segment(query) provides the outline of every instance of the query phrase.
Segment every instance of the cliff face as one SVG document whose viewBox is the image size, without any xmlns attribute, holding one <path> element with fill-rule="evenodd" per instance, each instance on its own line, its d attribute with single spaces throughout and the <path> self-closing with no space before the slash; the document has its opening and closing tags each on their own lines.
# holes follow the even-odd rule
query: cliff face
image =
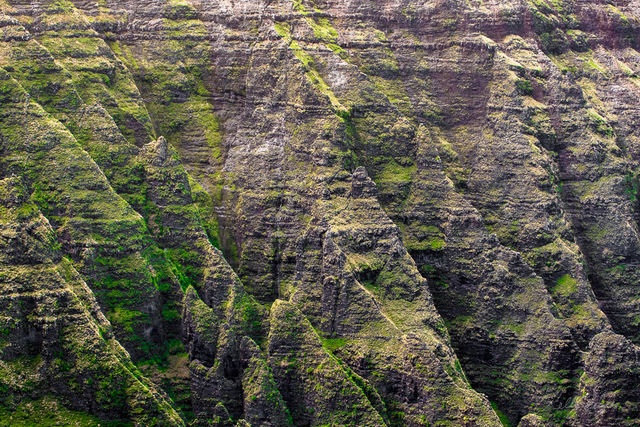
<svg viewBox="0 0 640 427">
<path fill-rule="evenodd" d="M 634 1 L 357 1 L 80 0 L 38 1 L 0 0 L 0 380 L 0 423 L 31 424 L 54 418 L 89 425 L 111 422 L 145 425 L 513 425 L 630 426 L 640 424 L 640 201 L 640 53 L 640 5 Z"/>
</svg>

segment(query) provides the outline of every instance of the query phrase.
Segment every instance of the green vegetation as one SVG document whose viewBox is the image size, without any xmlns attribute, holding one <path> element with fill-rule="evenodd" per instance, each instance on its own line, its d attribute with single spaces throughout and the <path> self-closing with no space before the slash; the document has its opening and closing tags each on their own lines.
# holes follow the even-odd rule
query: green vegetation
<svg viewBox="0 0 640 427">
<path fill-rule="evenodd" d="M 594 110 L 587 110 L 590 123 L 594 130 L 600 134 L 609 137 L 614 137 L 614 132 L 612 128 L 603 117 Z"/>
<path fill-rule="evenodd" d="M 491 406 L 498 416 L 500 421 L 504 427 L 512 427 L 512 425 L 509 419 L 498 407 L 496 403 L 492 401 Z"/>
<path fill-rule="evenodd" d="M 341 114 L 348 111 L 340 102 L 315 67 L 314 60 L 297 41 L 292 38 L 291 33 L 291 28 L 289 24 L 277 22 L 273 24 L 276 31 L 289 45 L 289 48 L 293 54 L 304 66 L 305 73 L 307 78 L 319 92 L 325 95 L 330 102 L 336 114 Z M 320 24 L 308 17 L 307 21 L 320 38 L 326 37 L 330 37 L 331 44 L 334 46 L 334 52 L 338 48 L 333 41 L 333 36 L 334 32 L 326 19 Z"/>
<path fill-rule="evenodd" d="M 539 38 L 544 50 L 547 52 L 554 54 L 559 54 L 565 51 L 568 46 L 568 42 L 565 34 L 561 29 L 556 29 L 549 33 L 544 33 L 540 34 Z"/>
<path fill-rule="evenodd" d="M 557 280 L 556 286 L 552 290 L 553 294 L 558 294 L 564 297 L 568 297 L 575 293 L 577 289 L 577 280 L 572 277 L 568 274 L 565 274 Z"/>
<path fill-rule="evenodd" d="M 629 172 L 625 176 L 625 193 L 628 195 L 629 199 L 632 203 L 638 201 L 638 193 L 640 189 L 640 182 L 637 175 Z"/>
<path fill-rule="evenodd" d="M 328 350 L 333 353 L 334 352 L 345 346 L 347 343 L 346 339 L 340 338 L 336 338 L 332 339 L 325 339 L 323 340 L 323 344 L 327 350 Z"/>
<path fill-rule="evenodd" d="M 40 426 L 45 427 L 66 425 L 72 426 L 84 427 L 106 425 L 100 419 L 87 413 L 69 410 L 55 398 L 51 397 L 45 397 L 38 400 L 22 402 L 15 407 L 11 408 L 0 406 L 0 425 L 21 427 L 34 426 Z"/>
<path fill-rule="evenodd" d="M 265 339 L 262 322 L 262 317 L 263 315 L 259 303 L 256 302 L 255 299 L 247 294 L 243 294 L 241 299 L 236 306 L 235 310 L 239 315 L 242 320 L 242 326 L 246 334 L 250 337 L 259 345 L 261 345 Z"/>
<path fill-rule="evenodd" d="M 0 271 L 7 289 L 0 297 L 10 314 L 0 318 L 0 425 L 96 424 L 91 415 L 70 411 L 62 397 L 28 400 L 54 391 L 93 401 L 92 412 L 113 414 L 113 423 L 180 425 L 172 406 L 182 409 L 182 422 L 219 420 L 230 423 L 272 410 L 283 417 L 272 424 L 435 425 L 497 423 L 488 404 L 468 383 L 456 355 L 460 355 L 473 384 L 501 405 L 508 415 L 491 405 L 505 426 L 515 414 L 535 413 L 556 424 L 572 421 L 578 403 L 571 402 L 579 373 L 561 370 L 557 364 L 605 366 L 588 342 L 608 327 L 590 292 L 578 291 L 578 280 L 565 272 L 581 272 L 579 264 L 606 259 L 584 267 L 614 297 L 637 281 L 633 259 L 613 242 L 633 241 L 638 195 L 630 108 L 621 114 L 610 109 L 619 99 L 602 97 L 601 90 L 634 90 L 633 69 L 615 66 L 616 57 L 634 66 L 632 45 L 611 37 L 638 26 L 631 11 L 597 4 L 595 12 L 611 26 L 603 38 L 578 22 L 566 0 L 529 0 L 527 13 L 503 4 L 487 12 L 480 4 L 455 5 L 423 29 L 437 29 L 438 41 L 411 27 L 423 18 L 418 4 L 384 11 L 384 20 L 401 20 L 386 34 L 365 13 L 344 17 L 341 9 L 319 10 L 313 2 L 293 1 L 290 9 L 262 15 L 234 8 L 216 17 L 184 0 L 169 0 L 142 15 L 115 12 L 101 0 L 86 14 L 69 1 L 48 2 L 44 13 L 16 2 L 3 21 L 5 37 L 0 50 L 1 170 L 5 206 L 0 206 L 7 264 Z M 471 13 L 505 20 L 499 44 L 484 35 L 480 18 L 472 35 L 463 24 Z M 625 376 L 616 373 L 613 392 L 599 383 L 583 395 L 625 400 Z M 373 178 L 359 194 L 359 165 Z M 580 203 L 601 220 L 580 218 Z M 521 25 L 531 23 L 539 38 L 521 33 Z M 611 353 L 612 344 L 603 351 L 606 361 L 627 359 Z M 11 359 L 15 352 L 44 355 Z M 624 191 L 632 203 L 618 206 Z M 640 316 L 625 322 L 637 327 Z"/>
<path fill-rule="evenodd" d="M 516 81 L 516 88 L 519 94 L 526 96 L 531 96 L 533 93 L 532 84 L 530 80 L 520 79 Z"/>
</svg>

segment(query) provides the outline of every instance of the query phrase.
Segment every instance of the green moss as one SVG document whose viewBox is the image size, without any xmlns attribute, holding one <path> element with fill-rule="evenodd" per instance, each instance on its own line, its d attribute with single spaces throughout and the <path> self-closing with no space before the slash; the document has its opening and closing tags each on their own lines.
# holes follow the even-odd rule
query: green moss
<svg viewBox="0 0 640 427">
<path fill-rule="evenodd" d="M 243 332 L 253 339 L 259 346 L 263 344 L 265 337 L 265 332 L 263 329 L 262 319 L 263 315 L 259 305 L 255 300 L 255 299 L 247 294 L 244 294 L 235 307 L 235 311 L 239 316 L 242 322 L 242 326 Z"/>
<path fill-rule="evenodd" d="M 362 156 L 362 159 L 371 175 L 374 181 L 377 185 L 380 198 L 400 207 L 406 202 L 411 192 L 414 176 L 417 171 L 417 167 L 414 162 L 410 157 L 400 156 L 394 156 L 393 153 L 397 148 L 392 135 L 385 135 L 384 138 L 391 137 L 388 142 L 375 137 L 373 138 L 365 132 L 361 145 L 370 145 L 372 148 L 390 154 L 373 157 Z M 413 247 L 415 244 L 412 237 L 408 237 L 409 245 Z M 421 235 L 420 238 L 414 240 L 424 240 Z"/>
<path fill-rule="evenodd" d="M 562 295 L 563 297 L 567 297 L 571 295 L 576 292 L 577 288 L 577 281 L 568 274 L 565 274 L 557 280 L 556 286 L 552 289 L 552 293 Z"/>
<path fill-rule="evenodd" d="M 59 13 L 72 12 L 74 8 L 74 4 L 67 0 L 57 0 L 50 3 L 47 7 L 47 11 L 52 14 Z"/>
<path fill-rule="evenodd" d="M 200 260 L 200 253 L 195 251 L 181 248 L 174 249 L 165 249 L 164 251 L 172 273 L 175 275 L 183 290 L 185 290 L 190 286 L 195 286 L 199 281 L 202 275 L 202 270 L 198 267 L 201 265 Z"/>
<path fill-rule="evenodd" d="M 123 378 L 114 373 L 109 373 L 99 380 L 98 387 L 95 396 L 96 403 L 104 410 L 113 414 L 126 413 L 126 408 L 128 396 L 127 391 L 127 385 Z"/>
<path fill-rule="evenodd" d="M 605 136 L 609 137 L 613 137 L 614 133 L 613 129 L 602 116 L 592 109 L 588 109 L 587 112 L 590 123 L 593 129 L 598 133 Z"/>
<path fill-rule="evenodd" d="M 290 24 L 287 22 L 274 22 L 274 28 L 278 34 L 282 37 L 287 37 L 290 35 L 291 29 Z"/>
<path fill-rule="evenodd" d="M 445 241 L 443 239 L 439 238 L 435 238 L 429 241 L 429 245 L 432 250 L 439 250 L 443 249 L 445 245 Z"/>
<path fill-rule="evenodd" d="M 530 80 L 520 79 L 515 82 L 518 93 L 525 96 L 531 96 L 533 93 L 532 84 Z"/>
<path fill-rule="evenodd" d="M 334 352 L 339 349 L 345 346 L 347 342 L 347 340 L 343 338 L 337 338 L 333 339 L 324 339 L 323 342 L 323 346 L 328 350 L 332 352 Z"/>
<path fill-rule="evenodd" d="M 318 91 L 327 96 L 335 112 L 344 112 L 348 111 L 339 101 L 331 89 L 326 83 L 320 74 L 315 68 L 314 60 L 301 46 L 297 41 L 292 39 L 290 25 L 285 23 L 274 23 L 274 27 L 277 33 L 289 44 L 289 48 L 297 59 L 304 65 L 306 77 Z M 326 31 L 330 32 L 329 30 L 323 29 Z"/>
<path fill-rule="evenodd" d="M 146 142 L 153 136 L 153 132 L 150 119 L 131 76 L 121 64 L 112 61 L 110 57 L 105 53 L 111 50 L 101 38 L 92 37 L 60 37 L 45 33 L 39 40 L 48 50 L 70 73 L 76 90 L 87 103 L 100 103 L 107 109 L 124 136 L 132 142 L 142 139 L 138 142 Z M 79 19 L 74 11 L 66 16 L 71 23 Z M 86 58 L 81 61 L 77 58 Z M 146 131 L 147 135 L 143 136 Z"/>
<path fill-rule="evenodd" d="M 171 20 L 191 20 L 196 19 L 198 14 L 195 8 L 187 2 L 178 0 L 170 0 L 165 8 L 164 17 Z"/>
<path fill-rule="evenodd" d="M 180 319 L 180 315 L 177 309 L 173 308 L 171 309 L 163 310 L 162 313 L 163 320 L 164 320 L 169 323 L 172 324 L 179 320 Z"/>
<path fill-rule="evenodd" d="M 638 23 L 637 18 L 633 25 L 630 20 L 630 19 L 615 6 L 611 4 L 607 4 L 609 14 L 613 19 L 617 31 L 622 37 L 625 42 L 630 43 L 635 42 L 637 36 L 635 32 L 634 24 Z"/>
<path fill-rule="evenodd" d="M 215 344 L 217 340 L 218 328 L 218 321 L 213 310 L 202 301 L 193 287 L 189 287 L 185 292 L 184 302 L 183 302 L 185 309 L 190 315 L 197 333 L 205 341 Z"/>
<path fill-rule="evenodd" d="M 567 419 L 571 414 L 575 415 L 575 413 L 572 409 L 568 408 L 563 408 L 565 409 L 558 409 L 554 410 L 551 417 L 550 417 L 553 422 L 557 425 L 565 425 L 565 422 Z"/>
<path fill-rule="evenodd" d="M 496 412 L 500 421 L 504 427 L 511 427 L 512 425 L 509 419 L 498 407 L 496 403 L 492 401 L 491 404 L 492 409 Z"/>
<path fill-rule="evenodd" d="M 327 18 L 321 17 L 315 19 L 311 17 L 305 17 L 305 22 L 313 29 L 315 37 L 325 44 L 328 47 L 342 58 L 347 59 L 349 54 L 337 44 L 338 34 Z"/>
<path fill-rule="evenodd" d="M 405 233 L 408 234 L 404 237 L 405 245 L 409 251 L 439 251 L 446 247 L 445 237 L 438 227 L 434 226 L 429 226 L 418 224 L 411 224 L 411 233 Z M 421 268 L 429 269 L 434 267 L 428 265 Z M 430 275 L 430 270 L 425 272 Z"/>
<path fill-rule="evenodd" d="M 567 49 L 568 45 L 568 41 L 565 33 L 561 30 L 556 28 L 553 31 L 540 34 L 539 38 L 542 45 L 544 51 L 550 53 L 555 54 L 559 54 L 563 52 Z"/>
<path fill-rule="evenodd" d="M 198 208 L 198 212 L 201 224 L 207 235 L 208 239 L 212 246 L 221 249 L 219 224 L 217 218 L 214 208 L 214 198 L 189 174 L 189 184 L 191 188 L 191 194 L 194 202 Z M 221 200 L 215 199 L 218 203 Z"/>
<path fill-rule="evenodd" d="M 445 323 L 448 329 L 454 328 L 458 328 L 470 321 L 474 320 L 471 316 L 465 315 L 460 315 L 449 321 L 446 321 Z"/>
<path fill-rule="evenodd" d="M 638 201 L 638 194 L 640 190 L 640 180 L 638 179 L 639 175 L 634 174 L 629 171 L 625 176 L 625 193 L 628 195 L 629 199 L 632 203 Z"/>
</svg>

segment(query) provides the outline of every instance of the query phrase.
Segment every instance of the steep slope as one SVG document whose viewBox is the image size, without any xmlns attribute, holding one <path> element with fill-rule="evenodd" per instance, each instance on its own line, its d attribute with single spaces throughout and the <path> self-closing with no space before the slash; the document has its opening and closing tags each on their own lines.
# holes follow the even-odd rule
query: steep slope
<svg viewBox="0 0 640 427">
<path fill-rule="evenodd" d="M 293 425 L 516 425 L 632 425 L 640 423 L 638 329 L 640 325 L 637 120 L 640 100 L 638 40 L 640 24 L 636 3 L 513 1 L 494 2 L 292 1 L 245 2 L 152 0 L 141 3 L 123 0 L 26 2 L 2 1 L 0 63 L 3 69 L 2 170 L 7 198 L 22 197 L 5 213 L 6 240 L 29 224 L 42 223 L 48 237 L 25 242 L 18 253 L 10 242 L 1 249 L 7 289 L 38 295 L 53 287 L 77 294 L 87 307 L 75 334 L 94 336 L 93 323 L 114 334 L 98 338 L 92 350 L 102 359 L 98 374 L 141 383 L 143 392 L 128 384 L 115 418 L 144 424 Z M 66 375 L 83 374 L 78 359 L 53 363 L 41 320 L 34 331 L 9 328 L 0 359 L 7 367 L 6 384 L 15 384 L 14 347 L 24 346 L 36 360 L 25 364 L 56 388 L 32 394 L 12 385 L 4 405 L 27 404 L 52 394 L 68 410 L 87 412 L 86 423 L 111 419 L 99 394 L 74 404 Z M 8 306 L 0 314 L 4 320 L 33 318 Z M 52 298 L 29 302 L 37 311 L 59 307 Z M 36 263 L 20 260 L 21 252 L 44 258 Z M 65 318 L 67 304 L 50 320 Z"/>
<path fill-rule="evenodd" d="M 69 259 L 62 256 L 56 233 L 33 201 L 28 198 L 28 189 L 45 177 L 36 166 L 24 175 L 29 153 L 40 165 L 54 172 L 46 178 L 61 179 L 60 174 L 75 167 L 74 180 L 63 187 L 75 190 L 72 197 L 81 197 L 87 202 L 99 194 L 112 197 L 112 203 L 117 203 L 116 197 L 93 162 L 78 146 L 63 126 L 31 101 L 16 81 L 2 71 L 3 156 L 1 189 L 4 203 L 2 210 L 2 342 L 0 364 L 2 368 L 3 412 L 22 403 L 51 395 L 75 411 L 87 412 L 108 420 L 134 420 L 140 423 L 160 423 L 182 425 L 182 421 L 164 394 L 148 381 L 132 363 L 128 354 L 114 338 L 111 326 L 102 313 L 92 293 Z M 93 188 L 88 188 L 79 178 L 93 177 Z M 85 206 L 84 212 L 92 211 Z"/>
</svg>

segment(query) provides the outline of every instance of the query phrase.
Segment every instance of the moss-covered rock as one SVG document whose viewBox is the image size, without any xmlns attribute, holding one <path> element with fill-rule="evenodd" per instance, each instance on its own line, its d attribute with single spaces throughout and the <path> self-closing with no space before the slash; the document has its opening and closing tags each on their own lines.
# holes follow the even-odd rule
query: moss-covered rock
<svg viewBox="0 0 640 427">
<path fill-rule="evenodd" d="M 0 1 L 0 172 L 6 200 L 0 255 L 5 286 L 0 329 L 3 399 L 18 406 L 13 422 L 46 422 L 51 411 L 26 421 L 22 413 L 38 403 L 82 423 L 111 421 L 151 424 L 285 425 L 289 424 L 438 425 L 544 425 L 633 424 L 637 413 L 638 273 L 638 130 L 638 15 L 632 2 L 561 1 L 420 3 L 309 1 L 234 3 L 173 0 L 87 2 L 86 1 Z"/>
</svg>

